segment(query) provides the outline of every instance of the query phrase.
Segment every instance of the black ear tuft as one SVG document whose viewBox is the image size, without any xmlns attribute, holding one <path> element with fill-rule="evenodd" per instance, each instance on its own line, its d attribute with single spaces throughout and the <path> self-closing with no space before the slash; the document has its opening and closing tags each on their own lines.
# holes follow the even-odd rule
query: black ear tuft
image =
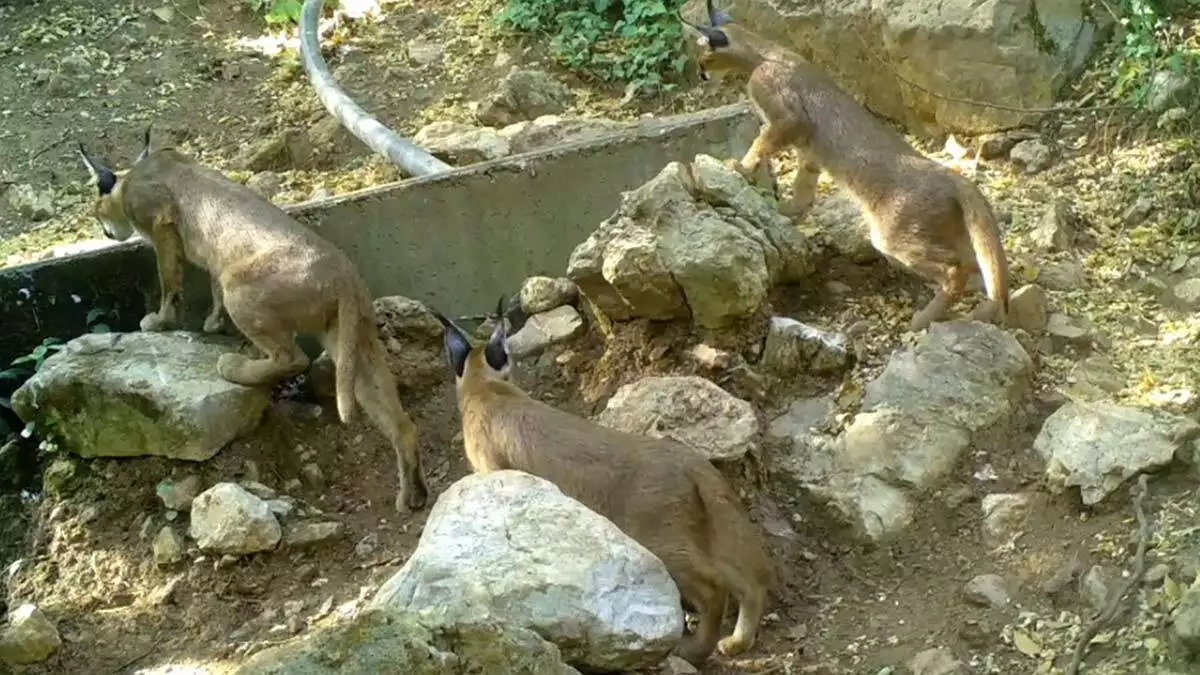
<svg viewBox="0 0 1200 675">
<path fill-rule="evenodd" d="M 493 370 L 500 371 L 508 364 L 508 357 L 506 345 L 506 335 L 504 318 L 501 315 L 485 347 L 484 353 L 486 362 Z"/>
<path fill-rule="evenodd" d="M 713 0 L 706 0 L 707 12 L 709 17 L 710 25 L 714 27 L 718 27 L 724 24 L 733 21 L 729 14 L 722 10 L 715 8 Z"/>
<path fill-rule="evenodd" d="M 135 164 L 139 163 L 143 160 L 150 154 L 151 148 L 150 138 L 151 134 L 152 123 L 149 123 L 146 128 L 143 135 L 143 146 L 134 163 Z"/>
<path fill-rule="evenodd" d="M 81 142 L 78 145 L 78 151 L 85 165 L 96 184 L 99 192 L 101 196 L 109 194 L 114 188 L 117 182 L 117 177 L 113 172 L 90 156 Z"/>
<path fill-rule="evenodd" d="M 433 312 L 435 316 L 444 327 L 444 344 L 446 351 L 446 358 L 448 364 L 457 377 L 462 377 L 465 369 L 465 364 L 471 349 L 470 342 L 460 329 L 439 312 Z"/>
</svg>

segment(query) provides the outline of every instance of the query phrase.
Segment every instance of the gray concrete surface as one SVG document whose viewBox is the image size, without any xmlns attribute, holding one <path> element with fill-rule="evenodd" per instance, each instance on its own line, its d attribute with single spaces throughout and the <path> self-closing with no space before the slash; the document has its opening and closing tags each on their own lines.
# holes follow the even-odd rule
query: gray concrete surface
<svg viewBox="0 0 1200 675">
<path fill-rule="evenodd" d="M 700 152 L 725 157 L 743 154 L 752 141 L 759 125 L 743 103 L 691 114 L 651 120 L 635 129 L 586 142 L 564 145 L 464 167 L 442 174 L 403 181 L 325 200 L 290 206 L 286 210 L 346 251 L 359 268 L 375 297 L 400 294 L 429 303 L 452 317 L 492 310 L 500 292 L 514 293 L 523 279 L 534 274 L 563 274 L 570 252 L 616 209 L 620 193 L 647 181 L 671 160 L 689 160 Z M 158 288 L 152 253 L 145 242 L 135 241 L 100 250 L 0 270 L 0 365 L 28 351 L 46 335 L 67 339 L 86 331 L 85 318 L 92 306 L 117 311 L 110 321 L 117 330 L 135 330 L 142 315 L 157 304 Z M 205 273 L 188 270 L 185 302 L 188 327 L 198 329 L 209 304 Z"/>
</svg>

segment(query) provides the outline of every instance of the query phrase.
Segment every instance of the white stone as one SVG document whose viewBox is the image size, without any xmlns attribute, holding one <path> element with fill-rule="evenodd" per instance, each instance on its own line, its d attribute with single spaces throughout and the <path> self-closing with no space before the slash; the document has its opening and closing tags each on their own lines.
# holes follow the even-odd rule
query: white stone
<svg viewBox="0 0 1200 675">
<path fill-rule="evenodd" d="M 234 483 L 223 482 L 215 485 L 199 495 L 193 502 L 191 513 L 190 535 L 203 551 L 223 554 L 244 555 L 272 549 L 278 544 L 282 536 L 281 527 L 266 502 Z"/>
<path fill-rule="evenodd" d="M 567 663 L 591 669 L 631 670 L 659 663 L 682 636 L 683 618 L 678 590 L 661 561 L 606 519 L 565 495 L 550 482 L 522 472 L 508 470 L 467 476 L 444 490 L 432 508 L 417 547 L 404 566 L 381 587 L 369 605 L 415 611 L 449 625 L 496 619 L 514 627 L 531 629 L 560 648 Z"/>
<path fill-rule="evenodd" d="M 62 641 L 55 626 L 35 605 L 27 603 L 19 606 L 9 614 L 7 625 L 0 634 L 0 662 L 12 665 L 21 665 L 37 663 L 45 660 L 62 645 Z"/>
</svg>

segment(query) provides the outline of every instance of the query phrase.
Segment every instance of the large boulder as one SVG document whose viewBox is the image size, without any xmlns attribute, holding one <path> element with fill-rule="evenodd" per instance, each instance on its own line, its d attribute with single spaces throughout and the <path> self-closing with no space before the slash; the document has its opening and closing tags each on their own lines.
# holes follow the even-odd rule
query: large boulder
<svg viewBox="0 0 1200 675">
<path fill-rule="evenodd" d="M 406 564 L 379 589 L 370 606 L 415 611 L 443 625 L 455 626 L 494 621 L 531 630 L 558 646 L 569 664 L 591 670 L 629 670 L 651 665 L 663 659 L 682 635 L 683 619 L 678 590 L 661 561 L 607 520 L 561 492 L 554 484 L 523 472 L 508 470 L 467 476 L 444 490 L 431 510 L 419 542 Z"/>
<path fill-rule="evenodd" d="M 916 344 L 894 355 L 878 377 L 867 384 L 858 414 L 841 435 L 834 438 L 810 432 L 810 423 L 796 424 L 778 420 L 772 426 L 773 435 L 792 438 L 792 450 L 779 461 L 782 476 L 827 502 L 869 538 L 883 539 L 909 526 L 918 496 L 937 487 L 950 476 L 970 446 L 1002 447 L 1010 440 L 1023 412 L 1024 399 L 1031 386 L 1032 360 L 1012 335 L 990 324 L 970 321 L 935 323 Z M 815 425 L 829 413 L 819 408 L 811 416 Z"/>
<path fill-rule="evenodd" d="M 446 623 L 435 616 L 376 608 L 363 611 L 347 622 L 324 626 L 310 633 L 254 654 L 236 671 L 236 675 L 444 675 L 448 673 L 520 673 L 524 675 L 578 675 L 578 671 L 563 663 L 558 649 L 530 630 L 489 620 L 470 622 Z"/>
<path fill-rule="evenodd" d="M 45 361 L 39 371 L 14 392 L 11 405 L 18 416 L 57 436 L 68 450 L 86 457 L 124 457 L 150 455 L 197 461 L 208 460 L 231 441 L 255 428 L 270 401 L 270 389 L 245 387 L 225 381 L 217 372 L 217 361 L 222 353 L 239 350 L 240 342 L 230 338 L 181 332 L 90 333 L 74 339 Z"/>
<path fill-rule="evenodd" d="M 1106 402 L 1073 401 L 1062 406 L 1046 419 L 1034 443 L 1034 449 L 1046 463 L 1046 474 L 1049 485 L 1060 489 L 1071 486 L 1079 487 L 1082 500 L 1087 505 L 1096 504 L 1130 478 L 1142 472 L 1152 472 L 1165 467 L 1177 460 L 1186 463 L 1193 463 L 1200 448 L 1200 425 L 1188 418 L 1152 409 L 1143 409 L 1121 406 Z"/>
<path fill-rule="evenodd" d="M 836 3 L 807 0 L 718 0 L 717 6 L 729 12 L 734 20 L 797 52 L 825 70 L 842 87 L 876 113 L 918 129 L 930 123 L 948 131 L 976 134 L 1030 123 L 1036 115 L 1012 110 L 1051 107 L 1063 85 L 1085 62 L 1096 39 L 1097 27 L 1080 0 L 951 0 L 896 0 L 885 8 L 864 0 Z M 696 23 L 705 15 L 705 0 L 687 0 L 683 15 Z M 967 104 L 946 97 L 1003 103 L 1008 109 Z"/>
<path fill-rule="evenodd" d="M 736 460 L 755 449 L 759 423 L 753 407 L 749 402 L 735 397 L 707 379 L 699 376 L 663 376 L 644 378 L 620 388 L 608 401 L 596 420 L 600 424 L 625 432 L 659 438 L 671 438 L 700 451 L 711 460 Z"/>
<path fill-rule="evenodd" d="M 773 283 L 799 280 L 813 270 L 813 251 L 807 239 L 741 176 L 712 156 L 698 155 L 690 165 L 672 161 L 655 177 L 637 189 L 623 193 L 620 206 L 570 257 L 567 274 L 599 310 L 613 320 L 690 318 L 704 328 L 725 328 L 757 312 Z"/>
</svg>

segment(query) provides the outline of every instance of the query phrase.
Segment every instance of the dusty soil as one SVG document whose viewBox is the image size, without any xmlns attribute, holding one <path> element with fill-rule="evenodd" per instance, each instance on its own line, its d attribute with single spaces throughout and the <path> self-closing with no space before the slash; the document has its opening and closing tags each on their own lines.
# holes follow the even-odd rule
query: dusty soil
<svg viewBox="0 0 1200 675">
<path fill-rule="evenodd" d="M 72 461 L 76 473 L 57 490 L 41 491 L 41 472 L 51 460 L 26 447 L 18 486 L 0 493 L 0 563 L 8 567 L 6 604 L 33 601 L 55 619 L 66 643 L 49 661 L 18 673 L 147 673 L 204 663 L 211 673 L 360 599 L 402 565 L 420 533 L 424 513 L 401 519 L 390 510 L 395 486 L 390 448 L 363 421 L 343 429 L 329 406 L 307 401 L 279 401 L 256 433 L 199 465 L 153 459 Z M 1089 609 L 1074 588 L 1049 594 L 1041 587 L 1072 564 L 1128 567 L 1131 511 L 1123 493 L 1087 512 L 1070 496 L 1044 496 L 1025 533 L 1003 546 L 990 546 L 981 534 L 979 499 L 991 491 L 1040 490 L 1031 441 L 1045 416 L 1063 400 L 1077 362 L 1092 351 L 1046 345 L 1038 352 L 1037 386 L 1022 427 L 1001 447 L 981 447 L 961 466 L 957 481 L 927 499 L 919 523 L 904 539 L 883 547 L 864 546 L 824 511 L 772 477 L 771 464 L 778 449 L 764 440 L 757 458 L 724 468 L 768 531 L 781 579 L 759 646 L 743 659 L 714 658 L 705 673 L 878 673 L 931 646 L 948 646 L 977 673 L 1028 673 L 1052 657 L 1061 670 Z M 279 43 L 238 0 L 141 4 L 48 0 L 0 6 L 0 115 L 0 191 L 25 184 L 53 195 L 53 213 L 35 222 L 14 212 L 0 193 L 0 259 L 13 263 L 38 258 L 54 246 L 99 235 L 84 209 L 91 192 L 72 146 L 79 139 L 117 166 L 134 156 L 146 122 L 170 141 L 245 180 L 244 154 L 263 138 L 294 130 L 335 151 L 279 167 L 282 203 L 374 185 L 401 176 L 328 124 L 292 53 L 263 54 Z M 1015 274 L 1034 280 L 1047 263 L 1074 261 L 1084 270 L 1081 285 L 1049 293 L 1053 309 L 1089 318 L 1106 339 L 1098 347 L 1127 380 L 1111 397 L 1194 414 L 1200 320 L 1157 302 L 1171 262 L 1200 250 L 1194 231 L 1200 163 L 1189 129 L 1138 134 L 1145 127 L 1126 121 L 1111 127 L 1086 115 L 1046 129 L 1065 150 L 1053 169 L 1025 176 L 1004 162 L 984 163 L 975 177 L 1004 214 Z M 407 133 L 436 118 L 467 119 L 465 103 L 479 96 L 513 62 L 538 62 L 537 43 L 494 42 L 483 21 L 498 3 L 439 0 L 389 3 L 381 21 L 340 21 L 325 56 L 343 86 L 386 124 Z M 346 523 L 347 534 L 335 544 L 247 557 L 227 565 L 194 551 L 177 567 L 157 568 L 150 557 L 150 535 L 169 520 L 153 488 L 161 478 L 199 472 L 205 483 L 252 477 L 276 489 L 301 476 L 299 456 L 313 450 L 325 481 L 288 492 Z M 776 290 L 773 310 L 833 330 L 866 323 L 854 340 L 858 365 L 843 381 L 802 380 L 774 389 L 737 376 L 715 380 L 758 406 L 764 425 L 796 397 L 831 392 L 848 401 L 907 337 L 901 333 L 919 286 L 880 262 L 858 265 L 834 259 L 809 285 Z M 607 339 L 595 332 L 528 365 L 521 380 L 535 395 L 586 415 L 596 411 L 617 387 L 647 374 L 705 372 L 687 357 L 688 347 L 700 342 L 754 357 L 762 322 L 718 335 L 696 334 L 684 326 L 633 322 Z M 465 473 L 450 384 L 410 395 L 404 401 L 415 415 L 434 493 Z M 737 96 L 731 89 L 710 88 L 624 106 L 620 92 L 560 74 L 575 90 L 575 113 L 621 117 L 692 109 Z M 1127 673 L 1156 655 L 1143 641 L 1161 621 L 1164 603 L 1147 588 L 1119 638 L 1093 649 L 1094 673 Z M 1159 514 L 1153 563 L 1198 545 L 1188 484 L 1157 482 L 1147 509 Z M 1026 237 L 1054 198 L 1069 198 L 1090 241 L 1049 254 L 1029 245 Z M 1001 610 L 972 606 L 961 597 L 964 582 L 986 572 L 1013 580 L 1015 608 Z M 1142 220 L 1130 220 L 1127 210 L 1142 196 L 1153 197 L 1156 208 Z M 445 46 L 439 59 L 413 59 L 414 43 Z M 1036 656 L 1014 645 L 1014 625 L 1038 643 Z M 1082 79 L 1079 93 L 1106 85 L 1103 75 Z M 285 616 L 285 602 L 304 602 L 296 617 Z"/>
<path fill-rule="evenodd" d="M 276 203 L 304 201 L 315 196 L 339 194 L 402 178 L 401 171 L 376 156 L 327 116 L 301 68 L 294 33 L 272 32 L 243 0 L 185 1 L 159 4 L 97 3 L 87 0 L 46 0 L 0 6 L 0 64 L 9 75 L 0 84 L 4 123 L 0 129 L 0 217 L 0 260 L 9 265 L 41 258 L 56 246 L 103 236 L 84 208 L 92 190 L 75 149 L 77 141 L 118 169 L 137 155 L 145 125 L 153 122 L 155 145 L 171 143 L 244 181 L 253 173 L 250 155 L 265 140 L 282 136 L 303 149 L 270 169 L 283 179 Z M 322 54 L 338 82 L 361 106 L 398 133 L 410 136 L 421 126 L 438 119 L 473 121 L 466 104 L 490 90 L 513 64 L 551 66 L 543 61 L 539 43 L 499 37 L 488 20 L 501 3 L 494 0 L 419 2 L 402 0 L 379 3 L 379 13 L 358 19 L 327 11 Z M 722 98 L 721 89 L 696 89 L 677 95 L 621 103 L 622 91 L 554 70 L 573 90 L 572 114 L 623 119 L 695 109 Z M 51 211 L 32 218 L 11 208 L 4 191 L 25 184 L 50 197 Z"/>
<path fill-rule="evenodd" d="M 6 559 L 21 556 L 8 583 L 8 604 L 32 601 L 56 618 L 66 644 L 46 663 L 17 671 L 27 674 L 173 672 L 164 667 L 204 664 L 208 672 L 223 672 L 243 655 L 286 638 L 346 604 L 350 608 L 401 566 L 416 543 L 426 513 L 400 519 L 390 510 L 395 487 L 391 452 L 377 432 L 361 423 L 341 428 L 331 406 L 304 398 L 274 403 L 257 432 L 202 464 L 152 459 L 72 461 L 74 476 L 29 505 L 30 525 L 17 552 L 6 546 Z M 757 649 L 741 659 L 714 658 L 703 672 L 714 675 L 766 672 L 872 673 L 901 663 L 929 645 L 947 646 L 975 662 L 975 672 L 1028 673 L 1033 663 L 1000 637 L 1017 612 L 983 608 L 964 602 L 961 587 L 976 574 L 995 573 L 1014 581 L 1014 601 L 1028 617 L 1052 617 L 1063 611 L 1087 615 L 1074 591 L 1049 596 L 1040 587 L 1079 555 L 1085 563 L 1126 556 L 1125 547 L 1093 550 L 1104 538 L 1124 542 L 1130 529 L 1123 498 L 1081 520 L 1076 499 L 1045 496 L 1018 542 L 990 546 L 981 534 L 979 499 L 990 492 L 1036 489 L 1038 467 L 1028 447 L 1048 408 L 1034 404 L 1010 446 L 980 449 L 962 466 L 956 481 L 928 499 L 910 536 L 884 547 L 865 546 L 830 515 L 772 478 L 771 459 L 777 448 L 766 441 L 755 459 L 723 467 L 765 529 L 781 577 Z M 278 489 L 301 476 L 302 454 L 313 449 L 325 481 L 286 491 L 346 524 L 345 537 L 309 550 L 281 550 L 224 563 L 191 548 L 186 561 L 167 568 L 156 567 L 149 552 L 152 535 L 169 520 L 153 488 L 160 479 L 198 473 L 204 481 L 252 479 Z M 700 339 L 674 326 L 639 322 L 619 327 L 608 341 L 594 331 L 572 344 L 558 347 L 519 371 L 520 384 L 552 403 L 589 415 L 618 387 L 647 374 L 704 372 L 685 355 Z M 421 444 L 435 494 L 466 473 L 450 383 L 405 400 L 421 429 Z M 764 423 L 794 394 L 830 391 L 838 383 L 815 381 L 797 383 L 761 399 Z M 884 293 L 891 271 L 880 263 L 858 272 Z M 824 310 L 796 301 L 800 289 L 780 289 L 796 317 Z M 751 329 L 750 335 L 725 333 L 725 348 L 755 344 Z M 285 603 L 303 601 L 298 621 L 285 618 Z M 996 472 L 989 481 L 973 477 L 987 464 Z"/>
</svg>

